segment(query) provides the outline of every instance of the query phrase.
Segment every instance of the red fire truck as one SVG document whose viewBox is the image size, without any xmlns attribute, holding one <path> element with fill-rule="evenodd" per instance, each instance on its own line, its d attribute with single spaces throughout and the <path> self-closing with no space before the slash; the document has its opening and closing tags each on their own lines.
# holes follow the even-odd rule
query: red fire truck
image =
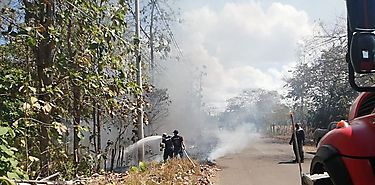
<svg viewBox="0 0 375 185">
<path fill-rule="evenodd" d="M 353 89 L 362 92 L 357 98 L 351 107 L 348 119 L 350 126 L 343 128 L 332 130 L 321 139 L 318 145 L 317 153 L 315 155 L 310 166 L 310 174 L 306 174 L 302 175 L 302 184 L 307 185 L 375 185 L 375 86 L 365 86 L 357 85 L 355 78 L 357 74 L 375 73 L 375 0 L 346 0 L 348 21 L 348 51 L 346 59 L 348 63 L 349 75 L 349 82 Z"/>
<path fill-rule="evenodd" d="M 316 174 L 328 174 L 326 175 L 320 175 L 321 178 L 309 181 L 315 181 L 313 185 L 370 185 L 375 184 L 375 146 L 373 142 L 375 139 L 375 93 L 371 92 L 364 92 L 356 99 L 351 108 L 348 120 L 351 126 L 332 130 L 323 137 L 318 145 L 318 149 L 312 161 L 310 168 L 310 176 L 306 176 L 303 178 L 311 178 L 311 175 Z"/>
</svg>

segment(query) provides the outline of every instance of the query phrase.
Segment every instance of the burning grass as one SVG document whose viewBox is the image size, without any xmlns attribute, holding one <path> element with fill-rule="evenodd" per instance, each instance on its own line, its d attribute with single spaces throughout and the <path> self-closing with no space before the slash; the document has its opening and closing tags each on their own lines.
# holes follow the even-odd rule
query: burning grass
<svg viewBox="0 0 375 185">
<path fill-rule="evenodd" d="M 102 185 L 107 184 L 118 185 L 120 184 L 135 185 L 148 184 L 146 185 L 169 184 L 177 185 L 198 184 L 211 184 L 211 177 L 215 176 L 215 172 L 219 170 L 214 167 L 206 165 L 200 165 L 196 162 L 197 165 L 194 167 L 190 161 L 186 159 L 174 159 L 169 161 L 166 163 L 151 163 L 146 165 L 145 168 L 135 168 L 135 167 L 128 172 L 124 174 L 113 174 L 99 175 L 90 179 L 86 184 L 95 185 Z"/>
</svg>

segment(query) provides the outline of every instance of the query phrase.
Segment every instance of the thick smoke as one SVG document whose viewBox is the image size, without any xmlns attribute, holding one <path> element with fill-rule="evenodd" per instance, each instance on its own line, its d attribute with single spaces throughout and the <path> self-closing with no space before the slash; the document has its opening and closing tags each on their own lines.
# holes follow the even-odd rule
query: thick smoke
<svg viewBox="0 0 375 185">
<path fill-rule="evenodd" d="M 211 152 L 209 155 L 208 159 L 213 160 L 214 160 L 229 154 L 233 154 L 238 153 L 245 149 L 252 143 L 250 142 L 254 142 L 259 138 L 259 134 L 255 133 L 255 129 L 253 125 L 254 124 L 249 124 L 248 123 L 240 125 L 233 129 L 223 129 L 218 131 L 216 136 L 217 136 L 218 141 L 216 146 Z"/>
<path fill-rule="evenodd" d="M 167 88 L 172 102 L 169 108 L 169 116 L 159 123 L 158 133 L 166 132 L 170 133 L 176 128 L 184 138 L 188 153 L 194 157 L 201 160 L 209 159 L 213 160 L 228 154 L 239 152 L 249 145 L 257 136 L 253 125 L 248 123 L 239 124 L 225 123 L 219 123 L 219 117 L 210 115 L 205 107 L 200 91 L 204 88 L 204 77 L 198 67 L 191 64 L 176 62 L 169 62 L 164 67 L 164 71 L 160 76 L 158 82 L 160 87 Z"/>
</svg>

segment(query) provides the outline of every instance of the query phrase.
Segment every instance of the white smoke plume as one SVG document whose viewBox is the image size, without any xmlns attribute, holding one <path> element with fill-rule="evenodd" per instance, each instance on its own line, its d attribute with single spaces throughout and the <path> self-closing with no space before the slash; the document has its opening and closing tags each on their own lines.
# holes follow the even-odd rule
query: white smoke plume
<svg viewBox="0 0 375 185">
<path fill-rule="evenodd" d="M 187 148 L 187 152 L 195 158 L 201 160 L 213 160 L 229 154 L 240 152 L 248 146 L 255 139 L 259 137 L 255 132 L 253 124 L 247 123 L 239 124 L 225 123 L 221 123 L 218 117 L 210 115 L 196 91 L 196 82 L 202 80 L 195 74 L 200 74 L 200 70 L 196 71 L 198 65 L 194 64 L 171 62 L 166 62 L 164 68 L 165 72 L 159 76 L 158 82 L 160 87 L 167 88 L 172 102 L 169 108 L 169 115 L 160 123 L 158 133 L 165 132 L 171 134 L 174 129 L 177 129 L 183 137 Z"/>
<path fill-rule="evenodd" d="M 253 124 L 242 124 L 233 129 L 229 130 L 230 129 L 220 130 L 218 131 L 216 136 L 218 140 L 218 142 L 216 146 L 209 155 L 209 160 L 214 160 L 229 154 L 232 154 L 239 153 L 251 145 L 251 142 L 255 143 L 258 138 L 259 140 L 260 135 L 256 133 Z"/>
</svg>

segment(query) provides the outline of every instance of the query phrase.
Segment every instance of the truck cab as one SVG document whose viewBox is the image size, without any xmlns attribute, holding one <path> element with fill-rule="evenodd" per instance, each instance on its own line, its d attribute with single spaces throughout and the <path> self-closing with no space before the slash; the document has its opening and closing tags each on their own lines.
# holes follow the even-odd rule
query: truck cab
<svg viewBox="0 0 375 185">
<path fill-rule="evenodd" d="M 318 150 L 312 161 L 310 168 L 310 174 L 319 174 L 328 173 L 329 178 L 318 180 L 313 184 L 318 185 L 322 184 L 327 185 L 364 185 L 375 184 L 375 147 L 373 143 L 375 139 L 375 93 L 369 92 L 364 92 L 359 95 L 351 107 L 349 115 L 349 120 L 350 126 L 348 127 L 332 130 L 323 137 L 318 145 Z"/>
</svg>

